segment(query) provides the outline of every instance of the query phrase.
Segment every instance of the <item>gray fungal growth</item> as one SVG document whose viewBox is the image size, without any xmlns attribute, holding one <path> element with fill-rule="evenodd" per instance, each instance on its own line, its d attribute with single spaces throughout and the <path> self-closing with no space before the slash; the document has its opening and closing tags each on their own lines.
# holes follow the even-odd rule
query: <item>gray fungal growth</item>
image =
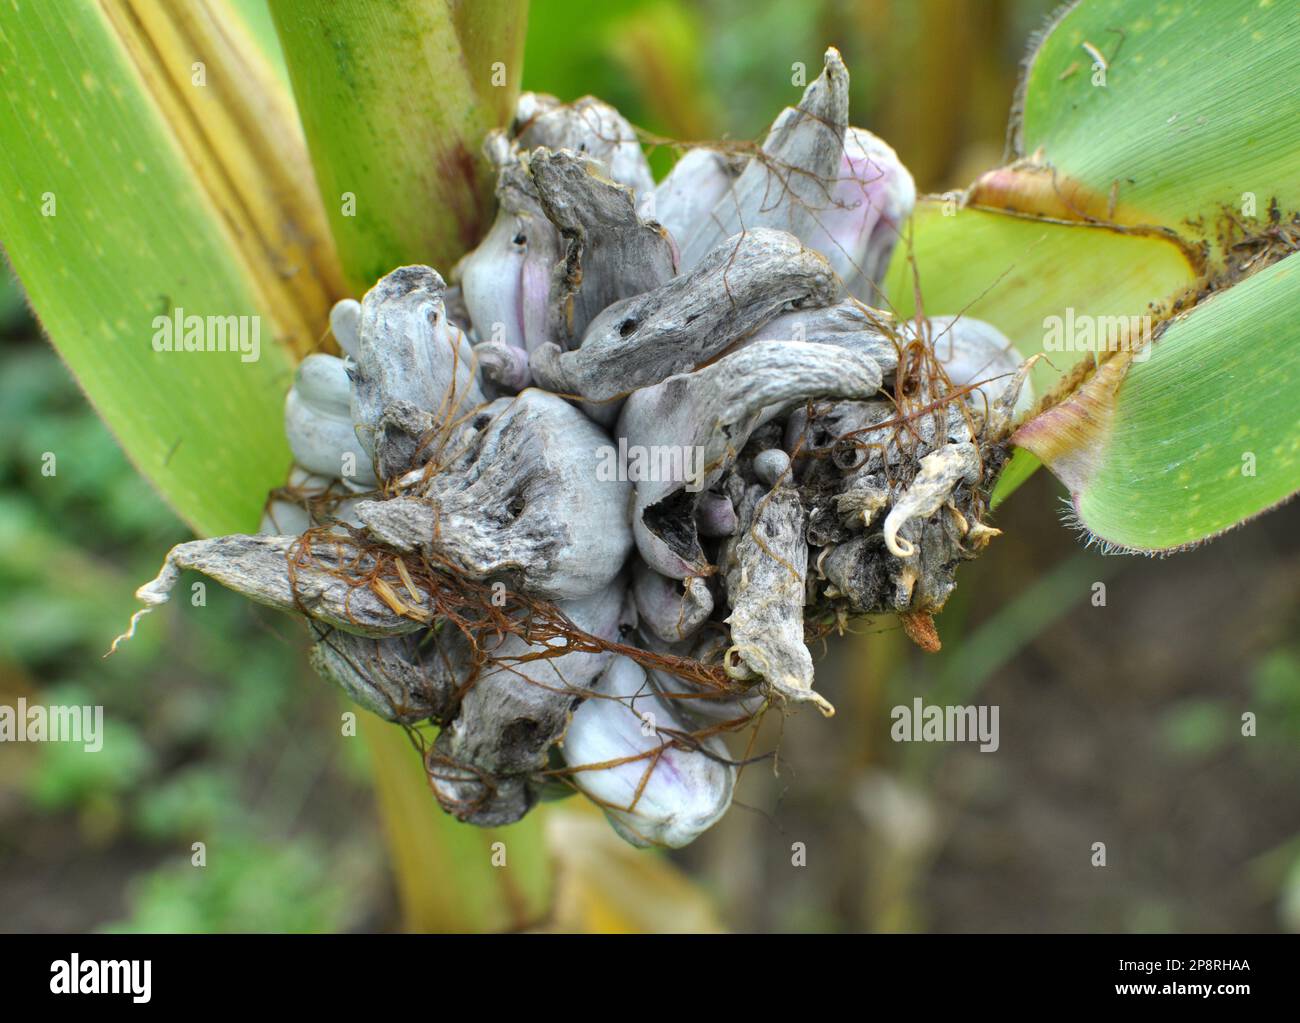
<svg viewBox="0 0 1300 1023">
<path fill-rule="evenodd" d="M 634 129 L 611 105 L 589 96 L 565 105 L 549 95 L 525 92 L 518 101 L 515 119 L 515 141 L 518 147 L 528 151 L 538 146 L 553 151 L 565 150 L 589 156 L 600 163 L 611 180 L 627 187 L 638 195 L 654 191 L 654 180 Z"/>
<path fill-rule="evenodd" d="M 723 816 L 730 804 L 736 774 L 718 737 L 693 738 L 673 702 L 657 693 L 643 668 L 629 657 L 615 657 L 597 683 L 592 697 L 577 709 L 563 742 L 564 758 L 576 768 L 571 776 L 576 787 L 604 809 L 609 820 L 621 836 L 636 846 L 683 847 Z"/>
<path fill-rule="evenodd" d="M 561 644 L 531 643 L 513 634 L 485 642 L 491 662 L 478 676 L 463 697 L 458 712 L 439 736 L 433 748 L 431 778 L 434 790 L 443 807 L 461 819 L 486 826 L 504 825 L 518 819 L 536 801 L 540 774 L 546 769 L 550 749 L 568 728 L 571 712 L 579 705 L 614 656 L 610 650 L 562 652 Z M 624 594 L 622 585 L 611 584 L 598 592 L 557 605 L 561 611 L 580 631 L 610 642 L 618 636 Z"/>
<path fill-rule="evenodd" d="M 765 492 L 758 484 L 747 491 L 740 519 L 747 526 L 724 546 L 725 585 L 732 612 L 728 619 L 733 645 L 728 654 L 728 671 L 740 678 L 761 677 L 764 686 L 779 699 L 814 702 L 828 715 L 834 712 L 829 703 L 813 690 L 813 662 L 805 640 L 803 618 L 808 560 L 805 513 L 795 489 L 779 486 Z"/>
<path fill-rule="evenodd" d="M 356 362 L 351 371 L 352 382 L 350 406 L 355 435 L 372 459 L 381 478 L 400 475 L 415 464 L 436 424 L 452 423 L 483 402 L 468 338 L 448 317 L 443 301 L 444 281 L 428 267 L 402 267 L 389 274 L 367 293 L 361 304 Z"/>
<path fill-rule="evenodd" d="M 697 452 L 702 474 L 696 480 L 653 479 L 637 482 L 633 528 L 640 553 L 645 562 L 664 575 L 679 578 L 713 571 L 699 540 L 694 514 L 699 490 L 713 486 L 737 458 L 754 430 L 764 421 L 778 415 L 794 403 L 819 397 L 863 398 L 877 392 L 882 382 L 879 368 L 872 360 L 835 347 L 796 342 L 765 341 L 748 345 L 702 369 L 673 376 L 656 385 L 636 391 L 628 401 L 618 424 L 618 435 L 631 447 L 646 447 L 655 443 Z"/>
<path fill-rule="evenodd" d="M 665 643 L 682 643 L 693 637 L 709 619 L 715 607 L 714 599 L 707 580 L 700 576 L 691 576 L 678 580 L 661 575 L 639 559 L 634 567 L 633 594 L 641 628 Z"/>
<path fill-rule="evenodd" d="M 353 701 L 386 720 L 408 724 L 449 715 L 455 707 L 461 687 L 470 681 L 472 661 L 464 637 L 454 629 L 442 634 L 427 630 L 393 637 L 377 638 L 360 636 L 339 630 L 327 630 L 314 623 L 311 627 L 320 637 L 309 650 L 309 662 L 321 677 L 340 686 Z"/>
<path fill-rule="evenodd" d="M 562 258 L 554 267 L 550 300 L 554 333 L 563 348 L 576 347 L 592 319 L 612 303 L 656 288 L 673 277 L 677 265 L 671 239 L 661 225 L 638 217 L 633 190 L 608 179 L 597 161 L 562 150 L 557 152 L 540 148 L 531 153 L 527 163 L 544 212 L 562 240 Z"/>
<path fill-rule="evenodd" d="M 871 303 L 915 196 L 910 177 L 886 144 L 848 123 L 848 69 L 831 49 L 822 74 L 774 123 L 761 147 L 692 149 L 656 187 L 632 127 L 607 103 L 524 94 L 512 125 L 484 140 L 497 174 L 498 217 L 480 245 L 454 268 L 451 288 L 432 267 L 396 267 L 360 299 L 339 301 L 329 320 L 342 355 L 313 354 L 297 370 L 284 411 L 294 468 L 268 501 L 261 535 L 194 540 L 171 550 L 158 577 L 137 591 L 146 611 L 166 601 L 184 569 L 201 572 L 256 601 L 306 620 L 316 671 L 363 707 L 409 729 L 440 805 L 467 823 L 506 825 L 560 786 L 598 802 L 620 834 L 636 845 L 686 845 L 728 808 L 737 771 L 723 733 L 747 728 L 765 711 L 831 706 L 817 691 L 812 650 L 853 617 L 896 613 L 913 625 L 943 608 L 958 564 L 976 555 L 997 532 L 984 521 L 1028 368 L 996 328 L 962 317 L 900 322 Z"/>
<path fill-rule="evenodd" d="M 506 579 L 535 596 L 548 599 L 579 598 L 604 587 L 620 571 L 633 542 L 625 513 L 632 494 L 630 482 L 597 479 L 594 469 L 601 448 L 610 446 L 610 438 L 571 404 L 550 393 L 530 388 L 516 397 L 499 399 L 478 411 L 453 438 L 451 457 L 430 478 L 399 497 L 358 505 L 357 514 L 379 541 L 402 551 L 423 551 L 474 580 Z"/>
<path fill-rule="evenodd" d="M 281 611 L 301 613 L 317 622 L 362 636 L 380 637 L 401 635 L 418 631 L 431 622 L 431 614 L 418 611 L 427 604 L 427 593 L 416 587 L 410 595 L 410 612 L 401 614 L 372 589 L 352 587 L 337 571 L 345 564 L 365 573 L 373 565 L 374 557 L 344 535 L 336 535 L 323 544 L 307 544 L 298 537 L 233 535 L 179 544 L 170 551 L 158 576 L 136 591 L 146 611 L 167 602 L 182 570 L 199 571 L 249 599 Z"/>
<path fill-rule="evenodd" d="M 682 244 L 682 266 L 689 270 L 724 239 L 742 230 L 771 227 L 801 238 L 817 228 L 817 211 L 831 208 L 830 193 L 845 154 L 844 135 L 848 125 L 849 75 L 838 52 L 828 50 L 823 73 L 808 87 L 798 107 L 783 110 L 771 127 L 761 150 Z"/>
<path fill-rule="evenodd" d="M 733 188 L 735 179 L 744 169 L 746 161 L 712 149 L 696 148 L 685 152 L 666 177 L 654 190 L 654 216 L 679 244 L 683 243 L 699 225 L 703 223 L 715 205 Z"/>
<path fill-rule="evenodd" d="M 305 358 L 296 371 L 294 383 L 286 397 L 285 412 L 286 431 L 296 464 L 309 472 L 325 477 L 346 477 L 364 484 L 374 484 L 376 480 L 370 451 L 365 448 L 355 432 L 350 407 L 350 386 L 346 362 L 330 355 L 319 353 Z"/>
<path fill-rule="evenodd" d="M 839 296 L 839 286 L 825 259 L 788 234 L 762 229 L 739 234 L 723 242 L 691 272 L 675 278 L 658 288 L 610 305 L 592 322 L 579 349 L 562 353 L 553 343 L 533 353 L 534 376 L 559 393 L 578 394 L 592 401 L 606 401 L 654 384 L 674 374 L 687 373 L 749 335 L 781 311 L 832 302 Z"/>
</svg>

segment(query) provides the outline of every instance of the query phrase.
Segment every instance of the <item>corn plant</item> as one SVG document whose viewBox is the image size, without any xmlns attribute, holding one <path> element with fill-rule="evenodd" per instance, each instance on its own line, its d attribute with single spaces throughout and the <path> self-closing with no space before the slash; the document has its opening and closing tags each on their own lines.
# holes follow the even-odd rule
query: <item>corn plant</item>
<svg viewBox="0 0 1300 1023">
<path fill-rule="evenodd" d="M 1086 0 L 1063 9 L 1033 44 L 1011 120 L 1007 161 L 964 191 L 916 199 L 909 173 L 885 143 L 848 122 L 848 68 L 832 48 L 820 75 L 776 118 L 761 144 L 687 146 L 665 180 L 655 183 L 635 130 L 615 110 L 591 98 L 570 105 L 519 90 L 526 3 L 492 0 L 121 0 L 57 10 L 11 1 L 0 24 L 0 239 L 45 330 L 138 467 L 202 538 L 173 549 L 159 578 L 138 592 L 149 607 L 166 601 L 182 570 L 196 569 L 264 603 L 307 619 L 315 668 L 362 706 L 408 730 L 366 725 L 407 904 L 434 907 L 412 923 L 465 928 L 517 926 L 541 917 L 551 895 L 538 801 L 576 789 L 633 845 L 682 846 L 727 810 L 739 766 L 719 736 L 805 703 L 833 710 L 815 690 L 810 645 L 864 615 L 894 614 L 923 648 L 939 643 L 934 620 L 955 584 L 955 569 L 998 536 L 990 513 L 1040 463 L 1070 490 L 1069 520 L 1110 551 L 1169 553 L 1213 537 L 1288 498 L 1300 485 L 1300 423 L 1288 397 L 1300 212 L 1293 131 L 1300 122 L 1300 28 L 1288 6 L 1226 1 L 1173 12 L 1137 0 Z M 605 455 L 667 449 L 681 462 L 663 477 L 602 468 Z M 499 881 L 494 850 L 509 850 L 509 881 Z"/>
</svg>

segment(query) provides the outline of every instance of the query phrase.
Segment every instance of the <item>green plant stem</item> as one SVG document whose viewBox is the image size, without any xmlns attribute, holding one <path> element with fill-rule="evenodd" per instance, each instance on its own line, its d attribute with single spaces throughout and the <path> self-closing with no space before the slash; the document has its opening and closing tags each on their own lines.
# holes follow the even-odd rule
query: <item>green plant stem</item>
<svg viewBox="0 0 1300 1023">
<path fill-rule="evenodd" d="M 472 3 L 443 0 L 272 0 L 271 11 L 287 64 L 322 197 L 350 286 L 358 295 L 395 266 L 416 263 L 431 265 L 446 277 L 458 257 L 478 243 L 491 223 L 493 179 L 480 150 L 486 133 L 506 121 L 517 97 L 527 13 L 527 0 L 476 0 Z"/>
</svg>

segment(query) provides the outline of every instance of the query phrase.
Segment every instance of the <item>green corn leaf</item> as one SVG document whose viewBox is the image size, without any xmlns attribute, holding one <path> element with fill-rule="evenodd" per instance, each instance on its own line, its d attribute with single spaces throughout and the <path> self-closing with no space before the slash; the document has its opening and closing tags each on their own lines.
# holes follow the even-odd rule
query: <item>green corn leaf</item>
<svg viewBox="0 0 1300 1023">
<path fill-rule="evenodd" d="M 1261 230 L 1274 203 L 1285 215 L 1300 210 L 1300 181 L 1296 155 L 1300 138 L 1300 23 L 1295 4 L 1280 0 L 1216 0 L 1212 3 L 1152 4 L 1143 0 L 1087 0 L 1060 16 L 1032 57 L 1023 86 L 1023 113 L 1014 135 L 1021 162 L 983 177 L 972 190 L 971 203 L 1059 217 L 1167 229 L 1197 248 L 1204 242 L 1212 265 L 1224 256 L 1224 246 Z"/>
<path fill-rule="evenodd" d="M 1300 206 L 1300 25 L 1293 4 L 1240 0 L 1155 7 L 1143 0 L 1083 0 L 1062 14 L 1045 33 L 1028 64 L 1012 134 L 1019 160 L 982 176 L 968 191 L 948 200 L 937 197 L 917 208 L 914 242 L 926 311 L 932 315 L 968 311 L 999 326 L 1026 355 L 1043 350 L 1042 318 L 1073 308 L 1078 315 L 1171 315 L 1186 305 L 1202 278 L 1222 273 L 1228 260 L 1256 253 L 1277 231 L 1269 211 L 1275 206 L 1284 229 Z M 896 259 L 886 291 L 901 308 L 910 311 L 912 280 L 904 260 Z M 1063 373 L 1082 353 L 1048 353 Z M 1034 377 L 1040 385 L 1052 383 L 1052 369 L 1040 362 Z M 939 218 L 938 209 L 961 203 L 958 215 Z M 1060 233 L 1050 229 L 1088 224 L 1094 229 Z M 1109 278 L 1112 299 L 1095 302 Z M 1000 284 L 993 284 L 1013 264 L 1016 269 Z"/>
<path fill-rule="evenodd" d="M 914 225 L 915 259 L 925 311 L 931 315 L 967 312 L 999 326 L 1026 356 L 1051 347 L 1051 319 L 1151 316 L 1154 324 L 1191 306 L 1211 281 L 1217 289 L 1295 248 L 1300 236 L 1300 22 L 1292 5 L 1264 0 L 1224 0 L 1220 3 L 1153 5 L 1137 0 L 1084 0 L 1062 12 L 1039 41 L 1025 74 L 1012 133 L 1016 162 L 982 176 L 966 193 L 921 204 Z M 1036 364 L 1033 378 L 1040 395 L 1052 391 L 1049 403 L 1068 395 L 1095 363 L 1089 352 L 1071 344 Z M 912 268 L 896 259 L 887 292 L 904 312 L 912 311 Z M 1036 468 L 1037 460 L 1017 451 L 994 498 L 1001 501 Z M 956 216 L 938 217 L 935 207 L 961 204 Z M 1243 334 L 1237 344 L 1256 343 Z"/>
<path fill-rule="evenodd" d="M 242 43 L 238 20 L 220 2 L 201 0 L 181 6 L 150 2 L 56 5 L 3 0 L 0 24 L 0 239 L 40 321 L 90 399 L 138 468 L 196 531 L 209 534 L 254 529 L 267 490 L 283 481 L 290 459 L 280 419 L 294 353 L 313 349 L 341 282 L 320 211 L 294 198 L 311 172 L 286 94 L 257 55 Z M 243 317 L 247 351 L 156 351 L 155 336 L 180 313 L 202 317 Z"/>
<path fill-rule="evenodd" d="M 20 287 L 16 279 L 7 273 L 0 266 L 0 331 L 10 328 L 21 320 L 25 311 L 25 305 Z"/>
<path fill-rule="evenodd" d="M 1196 275 L 1183 250 L 1162 238 L 1118 233 L 1085 225 L 1067 225 L 959 207 L 936 196 L 919 202 L 913 217 L 910 262 L 905 242 L 892 262 L 885 289 L 899 316 L 913 316 L 917 282 L 926 316 L 965 314 L 995 324 L 1025 356 L 1043 350 L 1050 318 L 1070 316 L 1142 316 L 1154 313 L 1156 298 L 1184 292 L 1196 283 Z M 1032 380 L 1041 396 L 1087 352 L 1050 351 L 1034 368 Z"/>
<path fill-rule="evenodd" d="M 1026 448 L 1016 448 L 1013 452 L 1012 458 L 1008 461 L 998 479 L 990 496 L 990 510 L 994 511 L 1029 478 L 1040 468 L 1042 463 Z"/>
<path fill-rule="evenodd" d="M 1294 399 L 1300 382 L 1300 364 L 1294 354 L 1300 344 L 1300 252 L 1260 272 L 1171 321 L 1146 350 L 1111 358 L 1071 397 L 1023 426 L 1013 440 L 1037 454 L 1069 488 L 1078 522 L 1091 537 L 1115 549 L 1150 552 L 1177 550 L 1222 532 L 1287 499 L 1300 488 L 1300 404 Z"/>
<path fill-rule="evenodd" d="M 358 296 L 394 266 L 415 263 L 431 265 L 446 275 L 458 257 L 478 243 L 490 224 L 493 180 L 480 148 L 488 130 L 503 124 L 513 109 L 521 71 L 527 0 L 336 0 L 325 5 L 314 0 L 273 0 L 271 6 L 322 194 L 351 290 Z"/>
<path fill-rule="evenodd" d="M 528 26 L 528 0 L 448 0 L 468 79 L 479 100 L 487 109 L 491 127 L 505 125 L 513 117 L 523 72 L 523 56 Z M 501 64 L 499 77 L 493 76 L 497 62 Z"/>
</svg>

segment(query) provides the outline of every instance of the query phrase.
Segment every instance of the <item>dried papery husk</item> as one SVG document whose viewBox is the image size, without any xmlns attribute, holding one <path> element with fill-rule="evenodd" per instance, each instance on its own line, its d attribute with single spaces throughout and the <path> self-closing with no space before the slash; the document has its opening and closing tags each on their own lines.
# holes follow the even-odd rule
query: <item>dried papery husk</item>
<svg viewBox="0 0 1300 1023">
<path fill-rule="evenodd" d="M 681 450 L 698 450 L 703 473 L 699 480 L 638 480 L 632 526 L 638 550 L 647 564 L 663 575 L 675 578 L 712 573 L 700 544 L 694 515 L 699 491 L 715 484 L 737 457 L 754 429 L 794 403 L 821 397 L 866 397 L 877 392 L 881 383 L 880 369 L 871 359 L 832 346 L 795 342 L 765 342 L 751 344 L 697 371 L 670 377 L 657 385 L 637 391 L 626 401 L 617 432 L 631 446 L 666 445 Z"/>
<path fill-rule="evenodd" d="M 653 290 L 611 305 L 594 319 L 577 351 L 562 352 L 554 345 L 544 346 L 533 354 L 534 377 L 552 390 L 603 403 L 693 369 L 726 350 L 777 315 L 793 308 L 826 306 L 839 299 L 839 287 L 825 259 L 784 232 L 759 229 L 734 236 L 716 247 L 695 269 Z"/>
<path fill-rule="evenodd" d="M 449 462 L 429 477 L 418 495 L 364 503 L 356 511 L 376 539 L 401 551 L 426 551 L 473 580 L 504 578 L 528 594 L 552 600 L 586 596 L 606 587 L 620 571 L 633 543 L 626 513 L 633 486 L 625 480 L 597 478 L 600 451 L 612 445 L 611 438 L 573 406 L 555 395 L 531 388 L 516 397 L 500 399 L 480 409 L 468 422 L 452 446 L 459 448 Z"/>
<path fill-rule="evenodd" d="M 602 808 L 617 832 L 634 845 L 679 848 L 689 843 L 723 816 L 730 804 L 736 774 L 723 743 L 715 736 L 694 733 L 672 704 L 655 690 L 642 667 L 628 657 L 615 657 L 595 685 L 593 694 L 574 714 L 562 744 L 567 779 Z"/>
</svg>

